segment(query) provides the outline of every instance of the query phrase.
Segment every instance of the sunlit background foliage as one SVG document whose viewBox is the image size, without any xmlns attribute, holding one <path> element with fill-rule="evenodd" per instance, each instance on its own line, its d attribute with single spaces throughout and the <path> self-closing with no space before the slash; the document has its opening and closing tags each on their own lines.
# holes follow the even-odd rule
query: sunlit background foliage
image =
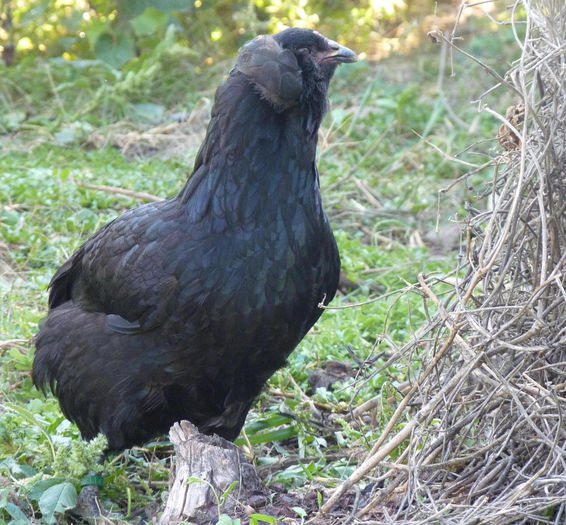
<svg viewBox="0 0 566 525">
<path fill-rule="evenodd" d="M 178 43 L 191 49 L 206 50 L 205 59 L 213 60 L 224 54 L 230 54 L 257 33 L 278 31 L 287 26 L 315 27 L 325 34 L 331 34 L 342 43 L 366 50 L 363 56 L 369 56 L 399 47 L 399 41 L 409 35 L 414 26 L 414 20 L 421 19 L 423 13 L 432 13 L 435 4 L 434 0 L 298 0 L 242 0 L 236 1 L 216 0 L 93 0 L 3 0 L 0 4 L 0 48 L 6 61 L 10 62 L 31 54 L 53 57 L 60 56 L 68 60 L 80 58 L 98 58 L 118 68 L 152 48 L 163 38 L 167 27 L 171 25 L 175 28 Z"/>
</svg>

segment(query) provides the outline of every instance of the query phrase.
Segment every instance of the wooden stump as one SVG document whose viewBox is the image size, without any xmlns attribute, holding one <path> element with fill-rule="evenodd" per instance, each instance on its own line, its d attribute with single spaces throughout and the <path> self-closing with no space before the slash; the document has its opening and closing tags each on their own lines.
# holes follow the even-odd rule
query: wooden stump
<svg viewBox="0 0 566 525">
<path fill-rule="evenodd" d="M 218 501 L 234 482 L 238 483 L 230 492 L 222 505 L 221 512 L 232 515 L 246 505 L 247 496 L 252 492 L 261 491 L 261 483 L 254 467 L 248 463 L 240 448 L 218 436 L 207 436 L 199 433 L 197 428 L 188 421 L 182 421 L 174 424 L 170 431 L 170 438 L 176 451 L 176 463 L 175 476 L 164 511 L 158 523 L 160 525 L 176 524 L 191 521 L 199 524 L 216 523 L 218 516 Z M 188 481 L 192 478 L 197 478 L 202 481 Z"/>
</svg>

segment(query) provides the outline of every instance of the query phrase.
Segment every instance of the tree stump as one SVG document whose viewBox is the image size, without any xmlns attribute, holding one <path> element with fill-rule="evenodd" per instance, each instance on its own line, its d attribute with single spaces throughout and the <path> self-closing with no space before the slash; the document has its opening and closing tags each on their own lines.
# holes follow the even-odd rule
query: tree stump
<svg viewBox="0 0 566 525">
<path fill-rule="evenodd" d="M 246 506 L 246 499 L 250 493 L 262 490 L 260 480 L 254 467 L 248 462 L 239 448 L 232 443 L 216 435 L 208 436 L 199 433 L 197 428 L 188 421 L 183 421 L 174 424 L 169 433 L 176 452 L 176 461 L 175 476 L 164 511 L 158 523 L 160 525 L 176 524 L 191 521 L 199 524 L 214 523 L 218 520 L 218 500 L 224 500 L 221 507 L 221 512 L 230 515 Z M 234 482 L 238 483 L 225 498 L 222 497 Z M 199 481 L 189 481 L 197 477 Z"/>
</svg>

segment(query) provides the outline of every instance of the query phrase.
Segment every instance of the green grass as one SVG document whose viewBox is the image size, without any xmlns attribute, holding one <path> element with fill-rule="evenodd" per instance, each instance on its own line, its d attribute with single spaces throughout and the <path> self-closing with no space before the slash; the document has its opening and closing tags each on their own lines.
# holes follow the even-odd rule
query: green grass
<svg viewBox="0 0 566 525">
<path fill-rule="evenodd" d="M 420 367 L 418 354 L 375 373 L 427 320 L 420 296 L 409 290 L 420 272 L 442 274 L 454 268 L 457 252 L 434 256 L 414 241 L 414 233 L 433 230 L 436 224 L 464 218 L 466 201 L 477 203 L 488 174 L 480 172 L 438 199 L 439 191 L 463 174 L 466 169 L 439 154 L 429 143 L 466 162 L 480 164 L 497 150 L 493 141 L 475 142 L 496 136 L 497 123 L 478 112 L 469 102 L 493 83 L 479 68 L 456 58 L 456 78 L 445 78 L 443 93 L 436 92 L 438 56 L 436 47 L 406 56 L 393 57 L 377 65 L 361 63 L 339 69 L 332 86 L 332 109 L 323 126 L 319 161 L 324 199 L 341 251 L 343 270 L 363 286 L 337 300 L 289 359 L 289 365 L 275 374 L 247 418 L 246 433 L 253 449 L 243 445 L 270 482 L 280 481 L 293 488 L 326 477 L 331 485 L 348 476 L 354 468 L 351 451 L 370 448 L 393 409 L 385 400 L 399 397 L 394 388 Z M 33 347 L 29 343 L 46 311 L 47 284 L 56 269 L 93 231 L 140 201 L 127 197 L 80 187 L 74 181 L 116 186 L 166 197 L 176 194 L 191 170 L 185 159 L 126 158 L 114 148 L 90 149 L 81 145 L 89 131 L 120 121 L 138 104 L 159 104 L 167 112 L 191 109 L 200 98 L 212 96 L 212 87 L 221 81 L 223 69 L 196 72 L 189 57 L 160 49 L 120 75 L 97 63 L 68 64 L 55 60 L 38 68 L 29 62 L 2 71 L 0 137 L 0 476 L 0 521 L 21 518 L 13 503 L 15 497 L 28 517 L 39 510 L 42 491 L 29 492 L 42 477 L 70 484 L 77 490 L 81 475 L 96 464 L 102 444 L 82 444 L 77 429 L 63 418 L 55 400 L 36 392 L 30 381 Z M 134 515 L 165 495 L 168 476 L 167 454 L 160 454 L 162 443 L 106 460 L 104 505 L 123 515 Z M 331 390 L 309 391 L 308 374 L 331 359 L 352 364 L 359 374 Z M 475 53 L 487 58 L 504 55 L 510 60 L 508 31 L 481 34 L 469 44 Z M 347 410 L 381 393 L 382 399 L 378 420 L 361 424 L 347 420 Z M 283 458 L 290 460 L 283 468 L 266 467 Z M 502 111 L 509 100 L 494 100 Z M 133 121 L 132 126 L 142 128 L 142 121 Z"/>
</svg>

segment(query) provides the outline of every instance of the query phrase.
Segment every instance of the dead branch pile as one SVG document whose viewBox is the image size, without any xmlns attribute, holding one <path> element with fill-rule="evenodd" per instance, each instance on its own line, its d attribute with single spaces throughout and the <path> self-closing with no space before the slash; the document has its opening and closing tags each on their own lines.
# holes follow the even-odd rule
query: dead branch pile
<svg viewBox="0 0 566 525">
<path fill-rule="evenodd" d="M 357 513 L 357 519 L 381 516 L 379 523 L 564 523 L 566 519 L 566 62 L 566 5 L 563 0 L 516 0 L 513 13 L 526 12 L 526 35 L 522 40 L 522 58 L 500 83 L 500 87 L 514 91 L 518 103 L 503 116 L 487 109 L 503 123 L 498 138 L 505 152 L 495 161 L 490 210 L 468 217 L 466 250 L 450 294 L 439 299 L 432 282 L 420 276 L 420 292 L 439 314 L 394 359 L 419 351 L 425 365 L 371 452 L 347 481 L 337 488 L 321 510 L 328 512 L 343 494 L 361 480 L 379 482 L 369 505 Z M 394 463 L 389 454 L 402 444 L 407 447 Z M 399 425 L 409 412 L 411 416 L 399 432 Z M 455 48 L 459 42 L 446 38 L 447 44 Z"/>
</svg>

